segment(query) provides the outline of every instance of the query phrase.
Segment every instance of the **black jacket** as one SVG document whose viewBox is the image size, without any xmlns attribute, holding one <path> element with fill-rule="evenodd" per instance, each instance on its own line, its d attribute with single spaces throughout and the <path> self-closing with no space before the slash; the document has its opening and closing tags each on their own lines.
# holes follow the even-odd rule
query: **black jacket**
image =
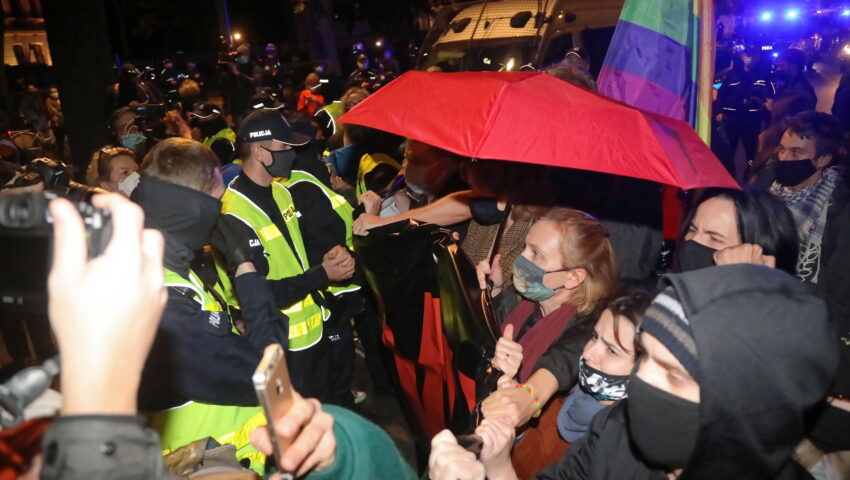
<svg viewBox="0 0 850 480">
<path fill-rule="evenodd" d="M 830 316 L 836 326 L 841 355 L 838 373 L 830 393 L 850 397 L 850 207 L 850 193 L 844 183 L 839 180 L 833 193 L 832 202 L 827 212 L 827 218 L 824 233 L 818 282 L 815 287 L 818 295 L 826 301 Z"/>
<path fill-rule="evenodd" d="M 144 368 L 139 391 L 139 408 L 144 411 L 160 410 L 180 405 L 190 400 L 217 405 L 252 406 L 258 404 L 251 378 L 266 345 L 273 343 L 286 342 L 285 318 L 273 305 L 266 279 L 255 273 L 247 273 L 236 278 L 234 288 L 247 293 L 241 297 L 243 318 L 247 327 L 247 334 L 243 336 L 233 333 L 228 315 L 220 311 L 213 320 L 210 312 L 202 310 L 199 303 L 172 288 L 168 288 L 168 300 L 150 353 Z"/>
<path fill-rule="evenodd" d="M 805 415 L 818 405 L 825 395 L 837 362 L 834 331 L 828 319 L 825 305 L 804 285 L 784 272 L 752 265 L 729 265 L 664 276 L 663 283 L 675 289 L 692 328 L 700 370 L 700 426 L 696 448 L 679 479 L 785 479 L 810 478 L 808 474 L 791 460 L 793 449 L 803 439 Z M 572 446 L 562 461 L 543 472 L 539 478 L 580 479 L 664 479 L 663 473 L 646 466 L 629 438 L 626 399 L 600 413 L 594 418 L 587 436 Z"/>
<path fill-rule="evenodd" d="M 555 376 L 559 384 L 559 391 L 568 391 L 575 386 L 578 378 L 579 359 L 587 342 L 591 339 L 598 316 L 598 314 L 589 314 L 575 317 L 567 326 L 561 336 L 552 344 L 547 352 L 541 357 L 536 366 L 535 370 L 546 369 Z"/>
<path fill-rule="evenodd" d="M 284 309 L 303 299 L 312 292 L 328 288 L 328 278 L 323 268 L 318 264 L 313 264 L 313 256 L 309 260 L 313 266 L 304 273 L 290 277 L 269 281 L 277 307 Z M 271 187 L 262 187 L 250 180 L 246 175 L 242 174 L 233 181 L 230 187 L 242 193 L 261 208 L 278 228 L 289 244 L 293 245 L 283 218 L 272 197 Z M 243 229 L 245 238 L 251 238 L 251 245 L 254 245 L 252 258 L 257 271 L 263 276 L 267 275 L 269 268 L 262 244 L 254 231 L 232 215 L 223 215 L 219 221 L 229 224 L 234 229 Z M 307 203 L 304 213 L 312 217 L 308 210 L 315 207 L 313 203 Z M 308 243 L 312 245 L 311 238 L 303 238 L 306 250 Z M 306 230 L 302 228 L 302 236 Z M 238 290 L 236 295 L 242 295 Z M 312 250 L 308 250 L 308 255 Z M 297 208 L 301 209 L 300 204 Z"/>
</svg>

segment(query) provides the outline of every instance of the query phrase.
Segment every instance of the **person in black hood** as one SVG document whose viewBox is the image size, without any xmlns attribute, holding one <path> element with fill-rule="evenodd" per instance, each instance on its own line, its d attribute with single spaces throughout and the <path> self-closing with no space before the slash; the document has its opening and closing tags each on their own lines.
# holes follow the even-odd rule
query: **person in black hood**
<svg viewBox="0 0 850 480">
<path fill-rule="evenodd" d="M 275 306 L 265 278 L 253 271 L 252 265 L 246 262 L 236 273 L 233 286 L 240 292 L 242 318 L 246 325 L 244 334 L 237 333 L 227 305 L 218 293 L 223 287 L 214 274 L 207 275 L 193 264 L 197 252 L 207 243 L 220 214 L 223 185 L 217 159 L 211 150 L 196 141 L 180 138 L 169 138 L 155 145 L 143 160 L 140 183 L 131 198 L 143 208 L 146 227 L 158 229 L 166 240 L 163 262 L 168 299 L 152 348 L 144 369 L 139 394 L 139 406 L 142 411 L 155 412 L 153 424 L 162 436 L 165 449 L 174 449 L 199 438 L 210 436 L 226 443 L 236 444 L 240 458 L 247 447 L 247 424 L 260 413 L 251 378 L 266 345 L 287 342 L 286 318 Z M 246 434 L 241 445 L 239 435 L 229 435 L 244 428 Z"/>
<path fill-rule="evenodd" d="M 588 434 L 570 449 L 561 462 L 548 468 L 537 478 L 546 479 L 721 479 L 785 479 L 812 478 L 790 456 L 804 435 L 807 415 L 821 403 L 837 366 L 838 353 L 825 305 L 811 290 L 786 273 L 761 266 L 742 264 L 707 268 L 681 274 L 671 274 L 662 278 L 662 291 L 647 310 L 639 331 L 639 347 L 643 350 L 629 383 L 627 398 L 595 415 Z M 499 448 L 485 441 L 482 456 Z M 512 478 L 489 471 L 488 478 Z M 804 318 L 806 335 L 800 335 L 800 319 Z M 451 457 L 444 445 L 439 449 L 444 458 Z M 472 462 L 454 468 L 477 468 Z M 431 462 L 443 468 L 438 458 Z"/>
</svg>

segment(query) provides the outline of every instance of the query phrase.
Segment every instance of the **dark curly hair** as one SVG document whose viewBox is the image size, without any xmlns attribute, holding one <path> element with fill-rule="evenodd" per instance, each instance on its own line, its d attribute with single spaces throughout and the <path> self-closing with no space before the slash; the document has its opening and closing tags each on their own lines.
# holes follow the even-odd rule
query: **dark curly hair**
<svg viewBox="0 0 850 480">
<path fill-rule="evenodd" d="M 815 144 L 816 156 L 832 155 L 834 161 L 840 150 L 843 136 L 841 126 L 839 120 L 832 115 L 820 112 L 810 111 L 790 117 L 786 120 L 786 131 L 804 139 L 811 139 Z"/>
</svg>

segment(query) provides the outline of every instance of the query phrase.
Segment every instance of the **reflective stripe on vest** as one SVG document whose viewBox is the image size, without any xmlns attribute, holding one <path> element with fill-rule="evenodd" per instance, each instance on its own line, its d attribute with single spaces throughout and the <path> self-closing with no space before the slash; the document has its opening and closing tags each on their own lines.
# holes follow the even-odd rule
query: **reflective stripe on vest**
<svg viewBox="0 0 850 480">
<path fill-rule="evenodd" d="M 198 402 L 189 402 L 178 407 L 155 413 L 150 416 L 150 427 L 160 434 L 163 449 L 161 454 L 166 455 L 199 439 L 211 437 L 221 444 L 233 444 L 236 448 L 236 457 L 239 461 L 247 457 L 251 462 L 250 468 L 262 476 L 264 472 L 265 457 L 252 446 L 249 440 L 249 435 L 254 429 L 267 423 L 261 407 L 244 407 L 211 405 Z"/>
<path fill-rule="evenodd" d="M 288 190 L 277 179 L 272 182 L 272 191 L 274 200 L 281 212 L 296 251 L 294 252 L 280 231 L 265 212 L 243 194 L 234 188 L 232 181 L 222 198 L 222 214 L 230 215 L 248 225 L 257 235 L 267 256 L 269 268 L 268 279 L 273 280 L 292 277 L 303 273 L 309 269 L 309 265 L 303 243 L 294 206 Z M 330 318 L 330 313 L 315 303 L 310 294 L 281 311 L 289 318 L 289 336 L 288 349 L 294 351 L 307 349 L 322 340 L 323 320 Z"/>
<path fill-rule="evenodd" d="M 164 455 L 202 438 L 211 437 L 222 444 L 233 444 L 236 448 L 237 459 L 248 458 L 251 462 L 251 469 L 262 475 L 265 463 L 265 457 L 254 449 L 248 438 L 249 433 L 258 426 L 267 424 L 261 407 L 244 407 L 213 405 L 190 401 L 183 405 L 166 410 L 153 413 L 149 418 L 151 427 L 160 434 Z M 223 311 L 223 307 L 206 291 L 197 275 L 190 270 L 188 279 L 168 269 L 165 269 L 165 287 L 185 288 L 194 292 L 198 303 L 204 311 L 216 312 Z M 237 331 L 231 326 L 233 332 Z"/>
<path fill-rule="evenodd" d="M 365 182 L 365 176 L 381 164 L 387 164 L 398 170 L 399 170 L 403 167 L 397 161 L 388 155 L 381 153 L 377 153 L 373 154 L 366 154 L 361 157 L 358 167 L 358 172 L 356 190 L 356 195 L 358 202 L 362 194 L 368 191 Z"/>
<path fill-rule="evenodd" d="M 349 249 L 353 247 L 353 237 L 352 233 L 353 215 L 353 207 L 341 196 L 328 187 L 311 174 L 307 172 L 298 170 L 293 170 L 289 179 L 283 182 L 287 188 L 291 187 L 300 182 L 307 182 L 313 184 L 319 188 L 329 201 L 333 209 L 344 222 L 346 230 L 346 245 Z M 349 292 L 358 291 L 361 287 L 357 285 L 350 284 L 341 286 L 331 286 L 326 290 L 335 295 L 339 295 Z"/>
<path fill-rule="evenodd" d="M 189 270 L 189 278 L 187 279 L 172 271 L 166 268 L 165 270 L 165 287 L 186 288 L 192 290 L 195 294 L 194 300 L 199 303 L 202 309 L 206 311 L 216 312 L 227 311 L 225 306 L 220 305 L 213 295 L 209 294 L 205 289 L 199 277 L 191 270 Z M 227 292 L 221 285 L 216 285 L 219 294 L 226 298 Z M 240 335 L 234 324 L 231 324 L 231 331 L 236 334 Z"/>
</svg>

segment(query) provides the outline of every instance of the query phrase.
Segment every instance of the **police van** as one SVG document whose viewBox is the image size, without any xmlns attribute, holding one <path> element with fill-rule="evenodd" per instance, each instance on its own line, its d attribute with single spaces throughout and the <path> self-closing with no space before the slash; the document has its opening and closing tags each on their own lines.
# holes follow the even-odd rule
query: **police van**
<svg viewBox="0 0 850 480">
<path fill-rule="evenodd" d="M 418 68 L 423 70 L 436 65 L 443 71 L 487 71 L 540 69 L 559 62 L 573 49 L 581 49 L 589 58 L 592 74 L 598 74 L 623 6 L 624 0 L 497 0 L 468 2 L 444 7 L 438 12 L 419 54 Z"/>
</svg>

